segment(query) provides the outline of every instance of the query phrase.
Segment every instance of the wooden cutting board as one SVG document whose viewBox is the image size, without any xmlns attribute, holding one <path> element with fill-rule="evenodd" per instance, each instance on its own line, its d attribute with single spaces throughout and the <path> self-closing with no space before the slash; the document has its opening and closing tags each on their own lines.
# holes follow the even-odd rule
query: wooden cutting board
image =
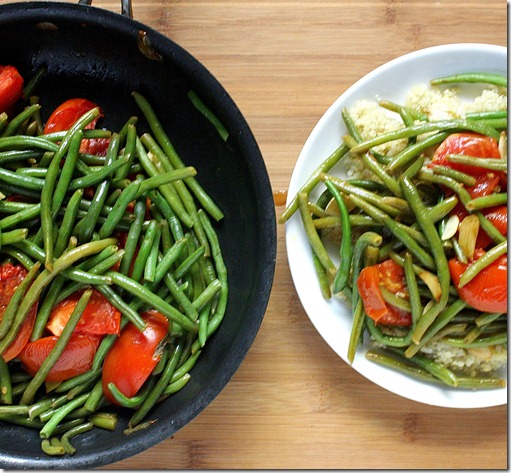
<svg viewBox="0 0 511 473">
<path fill-rule="evenodd" d="M 431 469 L 507 469 L 507 406 L 470 410 L 438 408 L 409 401 L 383 390 L 352 370 L 326 344 L 312 326 L 297 297 L 288 269 L 283 226 L 278 227 L 278 254 L 273 291 L 262 327 L 242 366 L 219 396 L 194 420 L 169 439 L 142 453 L 112 465 L 108 469 Z M 333 101 L 355 81 L 382 63 L 414 50 L 445 43 L 478 42 L 507 45 L 507 4 L 501 0 L 438 1 L 420 0 L 328 1 L 188 0 L 133 0 L 133 17 L 173 39 L 203 63 L 227 89 L 247 119 L 260 145 L 278 204 L 282 202 L 298 154 L 314 125 Z M 93 5 L 120 12 L 118 1 L 94 0 Z M 277 217 L 282 213 L 282 205 L 276 205 Z"/>
</svg>

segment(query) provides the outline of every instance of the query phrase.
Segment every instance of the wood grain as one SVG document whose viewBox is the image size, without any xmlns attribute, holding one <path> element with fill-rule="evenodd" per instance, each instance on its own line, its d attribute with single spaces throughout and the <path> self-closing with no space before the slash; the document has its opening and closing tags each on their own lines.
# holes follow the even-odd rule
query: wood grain
<svg viewBox="0 0 511 473">
<path fill-rule="evenodd" d="M 200 415 L 171 438 L 142 453 L 107 467 L 113 469 L 499 469 L 507 468 L 507 406 L 470 410 L 446 409 L 424 405 L 392 395 L 358 375 L 329 348 L 313 328 L 296 295 L 288 269 L 283 227 L 278 227 L 278 255 L 274 286 L 264 322 L 249 354 L 227 387 Z M 275 193 L 286 190 L 298 154 L 312 128 L 329 105 L 356 80 L 384 62 L 411 51 L 443 43 L 478 42 L 507 45 L 507 4 L 500 0 L 438 1 L 354 1 L 160 0 L 132 0 L 135 19 L 165 34 L 193 54 L 218 78 L 243 112 L 260 145 Z M 93 5 L 119 12 L 116 0 L 95 0 Z M 277 216 L 284 209 L 277 206 Z"/>
</svg>

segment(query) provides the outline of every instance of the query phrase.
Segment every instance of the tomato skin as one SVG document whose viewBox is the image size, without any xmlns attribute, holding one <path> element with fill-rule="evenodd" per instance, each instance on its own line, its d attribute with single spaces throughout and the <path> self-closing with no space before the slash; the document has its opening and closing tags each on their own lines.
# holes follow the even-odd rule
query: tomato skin
<svg viewBox="0 0 511 473">
<path fill-rule="evenodd" d="M 23 90 L 24 80 L 18 71 L 14 66 L 9 65 L 5 66 L 0 66 L 0 112 L 11 112 L 13 107 L 18 100 L 22 98 L 23 94 Z"/>
<path fill-rule="evenodd" d="M 43 132 L 45 134 L 61 131 L 66 131 L 82 116 L 89 111 L 99 106 L 98 105 L 86 99 L 80 98 L 73 98 L 65 101 L 54 110 L 46 122 Z M 83 139 L 80 148 L 80 152 L 90 154 L 105 155 L 110 140 L 106 138 L 100 138 L 96 139 Z M 102 115 L 87 125 L 85 129 L 94 129 L 98 120 Z"/>
<path fill-rule="evenodd" d="M 485 217 L 490 221 L 503 236 L 507 236 L 507 205 L 502 205 L 487 209 L 482 212 Z M 476 244 L 476 248 L 486 248 L 493 241 L 484 230 L 480 228 L 477 239 Z"/>
<path fill-rule="evenodd" d="M 99 335 L 112 334 L 119 335 L 120 331 L 121 313 L 100 293 L 93 288 L 91 297 L 76 326 L 74 332 L 95 335 Z M 57 304 L 51 311 L 46 328 L 55 336 L 60 336 L 79 300 L 84 291 L 78 291 Z"/>
<path fill-rule="evenodd" d="M 484 168 L 451 162 L 447 156 L 451 154 L 460 154 L 484 158 L 501 158 L 498 146 L 498 142 L 494 139 L 486 136 L 471 132 L 461 132 L 449 135 L 439 146 L 435 152 L 431 165 L 438 165 L 447 166 L 475 177 L 488 174 L 488 170 Z"/>
<path fill-rule="evenodd" d="M 450 259 L 448 263 L 452 281 L 456 285 L 458 293 L 461 299 L 474 308 L 483 312 L 496 312 L 507 313 L 507 254 L 501 256 L 489 266 L 485 268 L 463 287 L 458 287 L 461 276 L 471 263 L 467 264 L 462 263 L 455 258 Z M 478 249 L 476 251 L 474 260 L 476 260 L 484 254 L 484 250 Z"/>
<path fill-rule="evenodd" d="M 46 134 L 62 131 L 66 131 L 82 116 L 87 112 L 98 106 L 96 104 L 86 99 L 78 98 L 74 98 L 65 101 L 54 110 L 46 122 L 43 133 Z M 93 129 L 97 120 L 93 120 L 86 128 Z"/>
<path fill-rule="evenodd" d="M 103 392 L 107 400 L 113 404 L 117 404 L 108 387 L 108 383 L 114 383 L 119 390 L 127 397 L 133 397 L 143 385 L 160 359 L 160 355 L 156 351 L 158 346 L 168 334 L 169 323 L 165 316 L 156 311 L 152 310 L 140 315 L 147 324 L 146 329 L 142 332 L 129 322 L 123 330 L 120 336 L 115 342 L 105 358 L 102 371 L 102 380 Z"/>
<path fill-rule="evenodd" d="M 17 288 L 27 275 L 27 271 L 22 265 L 13 265 L 9 262 L 0 266 L 0 322 L 14 293 Z M 36 303 L 31 308 L 16 337 L 10 345 L 6 348 L 2 354 L 2 358 L 7 362 L 16 357 L 27 343 L 32 331 L 37 313 L 37 308 L 38 304 Z"/>
<path fill-rule="evenodd" d="M 378 324 L 398 326 L 411 326 L 411 314 L 389 304 L 384 299 L 380 290 L 380 285 L 384 286 L 387 290 L 395 294 L 406 292 L 406 288 L 403 268 L 394 261 L 389 259 L 381 263 L 363 268 L 357 280 L 357 287 L 361 298 L 363 302 L 366 314 Z"/>
<path fill-rule="evenodd" d="M 63 352 L 44 380 L 50 382 L 59 382 L 87 372 L 92 366 L 93 360 L 101 338 L 82 334 L 72 334 Z M 26 372 L 32 376 L 36 374 L 42 364 L 56 344 L 58 337 L 54 336 L 47 336 L 39 339 L 33 342 L 29 342 L 20 353 L 18 357 L 22 363 Z"/>
</svg>

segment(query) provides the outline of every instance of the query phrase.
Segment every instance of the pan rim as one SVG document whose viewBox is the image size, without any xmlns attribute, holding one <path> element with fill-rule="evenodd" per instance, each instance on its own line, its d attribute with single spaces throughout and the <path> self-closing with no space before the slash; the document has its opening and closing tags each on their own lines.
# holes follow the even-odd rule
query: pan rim
<svg viewBox="0 0 511 473">
<path fill-rule="evenodd" d="M 225 370 L 205 396 L 195 398 L 187 405 L 184 413 L 167 429 L 162 428 L 144 432 L 135 441 L 130 438 L 115 448 L 95 453 L 80 454 L 73 457 L 48 457 L 43 454 L 36 456 L 22 456 L 0 452 L 0 468 L 12 469 L 27 468 L 34 469 L 49 468 L 68 469 L 103 466 L 125 459 L 156 445 L 175 433 L 191 421 L 210 404 L 224 388 L 242 363 L 256 336 L 264 317 L 269 299 L 275 271 L 277 247 L 275 208 L 273 202 L 270 181 L 260 150 L 248 124 L 237 106 L 224 88 L 202 63 L 171 39 L 130 17 L 90 5 L 54 2 L 29 1 L 31 2 L 5 4 L 0 6 L 0 25 L 5 22 L 40 18 L 43 13 L 49 21 L 60 19 L 64 20 L 75 14 L 73 21 L 85 21 L 103 26 L 116 27 L 120 30 L 132 33 L 143 29 L 149 36 L 154 47 L 172 51 L 174 61 L 179 62 L 183 72 L 192 75 L 197 82 L 205 85 L 218 102 L 222 101 L 227 121 L 235 123 L 241 131 L 236 139 L 251 172 L 251 177 L 258 202 L 260 216 L 265 234 L 259 241 L 260 253 L 264 260 L 260 262 L 262 270 L 256 283 L 254 307 L 243 338 L 235 353 L 231 354 L 229 369 Z"/>
</svg>

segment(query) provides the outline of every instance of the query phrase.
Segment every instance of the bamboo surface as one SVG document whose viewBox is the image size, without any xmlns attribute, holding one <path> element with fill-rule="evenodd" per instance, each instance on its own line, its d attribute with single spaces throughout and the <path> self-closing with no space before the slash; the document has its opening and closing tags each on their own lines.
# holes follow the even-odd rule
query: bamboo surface
<svg viewBox="0 0 511 473">
<path fill-rule="evenodd" d="M 310 322 L 297 297 L 288 268 L 283 226 L 278 227 L 278 253 L 274 284 L 265 319 L 253 345 L 241 367 L 220 395 L 197 417 L 169 439 L 137 455 L 104 468 L 113 469 L 507 469 L 507 406 L 479 409 L 447 409 L 425 405 L 396 396 L 371 383 L 348 366 L 324 342 Z M 485 0 L 464 1 L 430 0 L 343 1 L 173 0 L 133 0 L 133 17 L 173 39 L 204 64 L 226 88 L 249 123 L 262 151 L 277 201 L 277 217 L 284 211 L 281 202 L 302 146 L 321 115 L 350 85 L 379 65 L 405 53 L 433 45 L 466 41 L 507 45 L 507 10 L 505 1 Z M 94 0 L 93 5 L 119 12 L 119 3 L 111 0 Z"/>
</svg>

